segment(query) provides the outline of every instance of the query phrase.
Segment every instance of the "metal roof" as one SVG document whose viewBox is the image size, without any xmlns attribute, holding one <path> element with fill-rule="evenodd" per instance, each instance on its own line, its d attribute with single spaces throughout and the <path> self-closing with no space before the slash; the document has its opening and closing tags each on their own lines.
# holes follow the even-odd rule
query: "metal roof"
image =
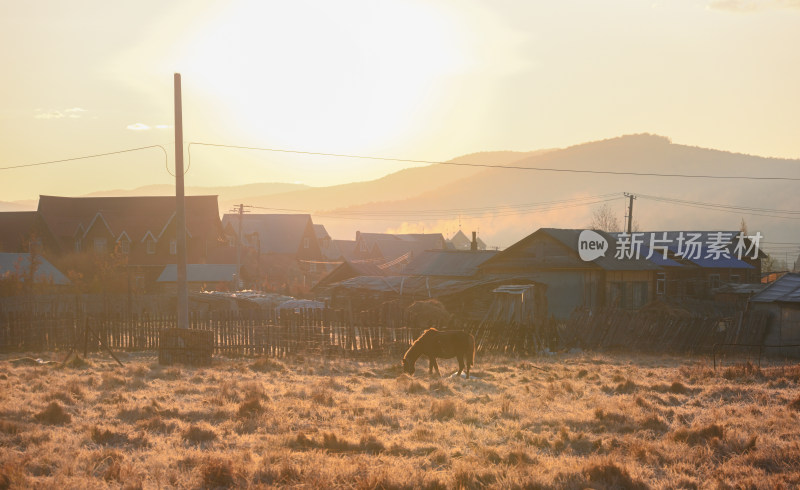
<svg viewBox="0 0 800 490">
<path fill-rule="evenodd" d="M 187 264 L 186 268 L 187 278 L 187 282 L 219 282 L 232 281 L 236 272 L 237 266 L 234 264 Z M 176 264 L 167 264 L 156 282 L 177 282 L 177 268 Z"/>
<path fill-rule="evenodd" d="M 30 253 L 0 253 L 0 277 L 6 274 L 10 274 L 21 273 L 20 280 L 24 281 L 28 271 L 30 270 Z M 39 264 L 35 272 L 34 283 L 45 283 L 50 281 L 54 284 L 59 285 L 69 285 L 71 282 L 65 275 L 52 264 L 43 257 L 38 256 Z"/>
<path fill-rule="evenodd" d="M 762 291 L 751 298 L 752 302 L 783 302 L 800 303 L 800 273 L 788 273 L 783 276 L 774 282 Z"/>
<path fill-rule="evenodd" d="M 471 277 L 476 274 L 480 265 L 499 252 L 493 251 L 438 250 L 427 250 L 415 257 L 405 268 L 403 272 L 407 275 Z"/>
</svg>

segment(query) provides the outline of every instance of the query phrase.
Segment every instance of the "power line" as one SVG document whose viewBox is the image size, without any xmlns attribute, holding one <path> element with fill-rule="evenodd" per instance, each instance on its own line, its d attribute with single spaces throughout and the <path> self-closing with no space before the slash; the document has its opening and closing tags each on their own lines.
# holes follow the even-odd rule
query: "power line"
<svg viewBox="0 0 800 490">
<path fill-rule="evenodd" d="M 0 167 L 0 170 L 6 170 L 39 166 L 70 162 L 75 161 L 102 157 L 137 151 L 155 148 L 159 148 L 164 152 L 165 160 L 165 166 L 167 163 L 167 158 L 168 158 L 166 149 L 161 145 L 151 145 L 147 146 L 97 154 L 68 158 L 43 162 L 24 164 Z"/>
<path fill-rule="evenodd" d="M 615 175 L 620 176 L 625 175 L 643 177 L 693 178 L 708 179 L 787 181 L 800 181 L 800 177 L 715 175 L 664 173 L 600 170 L 553 168 L 549 167 L 529 167 L 513 165 L 499 165 L 445 161 L 418 160 L 387 157 L 368 156 L 351 154 L 342 154 L 283 149 L 244 146 L 197 142 L 192 142 L 187 145 L 199 145 L 213 147 L 298 154 L 346 158 L 413 163 L 436 164 L 458 166 L 503 169 L 568 173 Z"/>
<path fill-rule="evenodd" d="M 697 201 L 690 201 L 656 196 L 652 196 L 637 194 L 639 197 L 657 202 L 670 203 L 689 207 L 741 214 L 773 218 L 800 220 L 800 211 L 760 208 L 728 205 L 716 203 L 709 203 Z"/>
<path fill-rule="evenodd" d="M 506 211 L 491 212 L 495 210 L 503 210 L 503 206 L 498 207 L 473 208 L 473 213 L 463 213 L 458 210 L 440 210 L 406 211 L 378 213 L 328 213 L 320 214 L 305 210 L 257 206 L 252 206 L 250 208 L 288 213 L 294 213 L 311 214 L 317 217 L 329 219 L 365 221 L 392 221 L 405 220 L 434 221 L 449 217 L 456 213 L 460 213 L 462 217 L 479 218 L 490 212 L 493 217 L 538 213 L 556 210 L 597 204 L 619 199 L 619 197 L 608 198 L 600 195 L 605 199 L 585 200 L 588 198 L 580 198 L 572 201 L 568 200 L 554 201 L 555 204 L 543 203 L 530 203 L 531 209 L 510 209 Z"/>
</svg>

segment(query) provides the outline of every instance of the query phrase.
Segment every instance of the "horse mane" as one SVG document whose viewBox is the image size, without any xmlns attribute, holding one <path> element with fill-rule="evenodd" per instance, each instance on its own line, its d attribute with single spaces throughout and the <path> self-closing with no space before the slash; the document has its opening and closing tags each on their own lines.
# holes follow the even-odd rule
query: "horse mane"
<svg viewBox="0 0 800 490">
<path fill-rule="evenodd" d="M 427 329 L 416 339 L 412 343 L 409 349 L 405 353 L 403 358 L 404 360 L 411 354 L 415 354 L 417 350 L 421 348 L 423 343 L 424 343 L 423 339 L 425 339 L 432 333 L 437 333 L 439 332 L 436 328 L 432 327 Z"/>
</svg>

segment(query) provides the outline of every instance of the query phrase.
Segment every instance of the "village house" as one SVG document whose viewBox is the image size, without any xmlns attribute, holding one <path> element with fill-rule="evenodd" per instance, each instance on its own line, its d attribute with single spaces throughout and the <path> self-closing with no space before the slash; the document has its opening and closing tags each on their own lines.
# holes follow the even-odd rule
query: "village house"
<svg viewBox="0 0 800 490">
<path fill-rule="evenodd" d="M 364 233 L 356 231 L 356 244 L 353 256 L 353 260 L 368 260 L 384 265 L 394 272 L 398 272 L 416 256 L 426 250 L 442 250 L 446 248 L 446 243 L 441 233 L 424 234 L 399 234 L 377 233 Z"/>
<path fill-rule="evenodd" d="M 648 260 L 641 258 L 615 259 L 611 253 L 589 261 L 580 259 L 578 248 L 581 229 L 567 229 L 542 228 L 509 247 L 486 261 L 479 268 L 481 275 L 526 275 L 536 282 L 547 286 L 547 301 L 549 313 L 560 319 L 566 319 L 578 307 L 593 309 L 604 307 L 614 307 L 628 309 L 637 309 L 655 299 L 656 275 L 664 264 L 672 262 L 655 259 Z M 604 232 L 597 232 L 607 240 L 612 250 L 615 244 L 614 237 Z"/>
<path fill-rule="evenodd" d="M 759 284 L 761 276 L 761 260 L 766 257 L 763 251 L 753 248 L 751 241 L 746 237 L 742 244 L 744 248 L 740 251 L 736 249 L 738 231 L 659 231 L 635 233 L 648 245 L 651 240 L 657 243 L 661 241 L 665 244 L 667 256 L 673 262 L 661 264 L 662 268 L 656 275 L 656 296 L 664 298 L 680 298 L 711 299 L 715 290 L 726 284 Z M 619 239 L 624 233 L 610 233 L 615 239 Z M 653 251 L 663 256 L 663 251 Z"/>
<path fill-rule="evenodd" d="M 175 264 L 177 259 L 176 202 L 173 196 L 105 197 L 79 198 L 49 196 L 40 196 L 37 213 L 54 239 L 54 255 L 90 252 L 105 254 L 116 253 L 124 259 L 131 277 L 131 286 L 138 291 L 150 291 L 167 264 Z M 224 243 L 216 196 L 186 196 L 185 201 L 187 263 L 214 263 L 226 260 L 228 244 Z"/>
<path fill-rule="evenodd" d="M 464 234 L 463 231 L 460 230 L 452 236 L 447 242 L 447 248 L 455 250 L 470 250 L 473 246 L 473 241 Z M 473 232 L 475 236 L 475 246 L 477 250 L 486 250 L 486 244 Z"/>
<path fill-rule="evenodd" d="M 247 286 L 268 290 L 298 293 L 306 291 L 326 273 L 326 258 L 321 251 L 320 244 L 310 214 L 225 214 L 222 219 L 224 231 L 230 242 L 236 244 L 241 235 L 241 247 L 239 259 L 242 266 L 241 277 Z"/>
</svg>

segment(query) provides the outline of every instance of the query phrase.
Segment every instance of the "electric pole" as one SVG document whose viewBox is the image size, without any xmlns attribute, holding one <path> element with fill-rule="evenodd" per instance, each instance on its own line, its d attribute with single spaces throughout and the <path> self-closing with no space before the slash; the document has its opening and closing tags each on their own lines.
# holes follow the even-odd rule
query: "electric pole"
<svg viewBox="0 0 800 490">
<path fill-rule="evenodd" d="M 632 222 L 633 204 L 633 200 L 637 198 L 635 195 L 627 193 L 623 194 L 630 199 L 629 200 L 627 219 L 627 234 L 631 235 L 632 231 Z"/>
<path fill-rule="evenodd" d="M 174 80 L 175 142 L 175 166 L 176 188 L 176 249 L 177 261 L 176 265 L 177 273 L 177 328 L 189 328 L 187 276 L 186 271 L 186 237 L 185 214 L 184 185 L 183 148 L 182 110 L 181 87 L 181 77 L 180 73 L 174 73 Z"/>
<path fill-rule="evenodd" d="M 233 207 L 232 211 L 238 214 L 237 246 L 237 256 L 236 279 L 236 289 L 238 290 L 241 286 L 241 282 L 240 278 L 241 274 L 241 255 L 242 239 L 243 219 L 243 215 L 245 211 L 244 207 L 251 207 L 243 204 L 238 204 Z M 259 243 L 259 249 L 260 247 L 260 241 Z"/>
<path fill-rule="evenodd" d="M 241 274 L 241 256 L 242 234 L 243 208 L 243 204 L 238 204 L 238 227 L 237 250 L 237 263 L 236 290 L 238 291 L 241 286 L 241 282 L 240 278 Z"/>
</svg>

